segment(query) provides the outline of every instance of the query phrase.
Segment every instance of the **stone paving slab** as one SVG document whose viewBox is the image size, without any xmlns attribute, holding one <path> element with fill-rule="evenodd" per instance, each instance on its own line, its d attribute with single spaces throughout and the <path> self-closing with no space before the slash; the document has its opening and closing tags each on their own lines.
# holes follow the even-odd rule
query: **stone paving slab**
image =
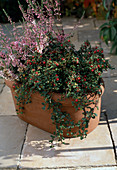
<svg viewBox="0 0 117 170">
<path fill-rule="evenodd" d="M 81 29 L 78 33 L 79 35 L 79 40 L 82 41 L 88 40 L 91 41 L 95 41 L 96 43 L 101 41 L 99 37 L 99 30 L 91 29 L 93 30 L 82 30 L 81 32 Z"/>
<path fill-rule="evenodd" d="M 96 23 L 96 19 L 94 18 L 86 18 L 88 19 L 83 19 L 79 20 L 78 31 L 81 31 L 79 30 L 84 31 L 86 30 L 87 32 L 87 30 L 90 31 L 93 29 L 96 29 L 95 24 L 98 25 Z"/>
<path fill-rule="evenodd" d="M 17 164 L 19 160 L 19 156 L 21 151 L 21 149 L 23 142 L 26 129 L 27 125 L 27 124 L 22 121 L 16 116 L 0 116 L 0 168 L 5 169 L 3 168 L 17 167 Z"/>
<path fill-rule="evenodd" d="M 109 120 L 109 122 L 112 134 L 115 146 L 116 153 L 117 155 L 117 118 L 116 118 L 112 120 Z"/>
<path fill-rule="evenodd" d="M 3 84 L 4 83 L 4 79 L 0 78 L 0 84 Z"/>
<path fill-rule="evenodd" d="M 104 78 L 105 86 L 105 91 L 102 97 L 102 110 L 105 109 L 107 113 L 109 119 L 112 119 L 110 120 L 117 118 L 117 77 L 113 78 Z M 116 126 L 117 128 L 117 123 Z"/>
<path fill-rule="evenodd" d="M 106 55 L 105 53 L 105 59 L 108 59 L 109 61 L 109 62 L 114 69 L 113 70 L 109 69 L 107 70 L 109 71 L 104 71 L 103 73 L 103 77 L 110 78 L 110 77 L 113 78 L 111 77 L 115 78 L 113 77 L 117 78 L 117 64 L 116 59 L 117 61 L 117 55 L 108 55 L 110 54 Z"/>
<path fill-rule="evenodd" d="M 9 87 L 5 86 L 2 93 L 0 95 L 0 115 L 16 115 L 16 113 L 13 101 L 10 89 Z"/>
<path fill-rule="evenodd" d="M 104 20 L 100 20 L 96 19 L 95 21 L 95 25 L 98 30 L 100 26 L 106 22 L 108 21 Z"/>
<path fill-rule="evenodd" d="M 0 84 L 0 95 L 2 93 L 3 85 L 4 84 Z"/>
<path fill-rule="evenodd" d="M 27 133 L 26 140 L 23 150 L 21 160 L 19 166 L 21 168 L 60 168 L 69 168 L 71 167 L 76 168 L 82 166 L 99 166 L 116 165 L 114 157 L 113 147 L 111 141 L 109 133 L 106 122 L 104 121 L 100 121 L 100 123 L 96 129 L 91 133 L 87 136 L 87 138 L 81 141 L 79 138 L 71 139 L 67 138 L 65 139 L 66 145 L 60 145 L 62 146 L 57 145 L 53 148 L 51 150 L 50 145 L 48 141 L 50 138 L 50 133 L 44 131 L 33 126 L 29 125 Z"/>
</svg>

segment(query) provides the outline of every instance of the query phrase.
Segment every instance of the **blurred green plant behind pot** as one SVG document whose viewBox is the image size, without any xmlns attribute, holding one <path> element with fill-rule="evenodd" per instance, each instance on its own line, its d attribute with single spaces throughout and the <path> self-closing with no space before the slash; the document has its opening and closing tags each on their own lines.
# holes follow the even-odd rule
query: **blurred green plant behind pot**
<svg viewBox="0 0 117 170">
<path fill-rule="evenodd" d="M 107 11 L 106 18 L 107 21 L 102 25 L 100 27 L 100 38 L 107 44 L 105 45 L 109 45 L 111 46 L 110 51 L 110 53 L 117 54 L 117 0 L 113 0 L 109 1 L 107 0 L 103 0 L 103 5 L 106 11 Z"/>
</svg>

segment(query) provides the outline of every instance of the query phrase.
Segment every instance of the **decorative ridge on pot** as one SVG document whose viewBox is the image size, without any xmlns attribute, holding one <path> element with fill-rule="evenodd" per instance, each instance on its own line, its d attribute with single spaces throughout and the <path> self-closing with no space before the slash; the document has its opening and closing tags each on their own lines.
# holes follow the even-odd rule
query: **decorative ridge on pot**
<svg viewBox="0 0 117 170">
<path fill-rule="evenodd" d="M 6 84 L 11 88 L 13 98 L 18 116 L 23 120 L 33 125 L 49 132 L 53 133 L 51 142 L 52 146 L 55 138 L 62 142 L 66 136 L 71 137 L 80 137 L 81 140 L 98 125 L 101 108 L 101 96 L 103 93 L 103 82 L 101 76 L 104 70 L 111 69 L 112 68 L 108 61 L 104 58 L 103 49 L 99 47 L 92 47 L 88 40 L 84 42 L 78 50 L 76 50 L 74 45 L 70 39 L 73 34 L 65 34 L 63 28 L 59 26 L 61 22 L 60 4 L 59 0 L 51 1 L 47 0 L 43 0 L 40 5 L 35 1 L 25 0 L 28 4 L 27 11 L 24 11 L 21 4 L 18 4 L 23 14 L 24 20 L 21 29 L 22 29 L 21 34 L 9 16 L 7 17 L 13 26 L 13 36 L 15 40 L 10 39 L 4 34 L 4 30 L 0 26 L 0 42 L 2 45 L 0 55 L 0 75 L 6 80 Z M 93 124 L 93 129 L 91 125 L 91 124 Z"/>
</svg>

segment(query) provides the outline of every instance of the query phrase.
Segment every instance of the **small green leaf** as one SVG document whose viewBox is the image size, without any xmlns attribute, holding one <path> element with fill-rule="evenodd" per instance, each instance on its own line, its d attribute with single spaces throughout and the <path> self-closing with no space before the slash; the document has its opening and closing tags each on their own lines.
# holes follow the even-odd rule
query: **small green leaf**
<svg viewBox="0 0 117 170">
<path fill-rule="evenodd" d="M 41 108 L 43 109 L 44 111 L 46 107 L 47 106 L 45 106 Z"/>
<path fill-rule="evenodd" d="M 113 41 L 115 37 L 117 32 L 115 28 L 116 27 L 111 27 L 110 30 L 110 40 Z"/>
</svg>

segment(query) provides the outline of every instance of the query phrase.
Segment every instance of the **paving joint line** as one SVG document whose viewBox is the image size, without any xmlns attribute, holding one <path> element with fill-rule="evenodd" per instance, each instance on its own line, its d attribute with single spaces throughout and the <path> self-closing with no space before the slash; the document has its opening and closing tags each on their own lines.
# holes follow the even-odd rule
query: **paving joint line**
<svg viewBox="0 0 117 170">
<path fill-rule="evenodd" d="M 20 164 L 22 153 L 26 139 L 27 132 L 28 130 L 28 126 L 29 124 L 27 122 L 26 130 L 24 135 L 24 139 L 22 144 L 20 154 L 18 163 L 17 168 L 16 170 L 20 170 Z"/>
<path fill-rule="evenodd" d="M 107 124 L 110 135 L 113 147 L 115 157 L 116 167 L 117 165 L 117 155 L 116 148 L 113 136 L 111 128 L 108 120 L 108 116 L 106 110 L 102 111 L 102 112 L 104 115 L 107 122 Z"/>
<path fill-rule="evenodd" d="M 6 85 L 4 82 L 3 85 L 0 91 L 0 94 L 3 92 L 4 88 Z"/>
<path fill-rule="evenodd" d="M 27 170 L 44 170 L 51 169 L 49 170 L 54 169 L 58 169 L 56 170 L 60 169 L 58 170 L 62 169 L 61 170 L 66 168 L 72 170 L 80 169 L 83 168 L 87 168 L 85 169 L 90 168 L 106 168 L 117 167 L 116 165 L 101 165 L 97 166 L 74 166 L 76 167 L 72 166 L 63 166 L 57 167 L 59 166 L 55 167 L 47 167 L 33 168 L 26 168 L 28 167 L 24 168 L 26 167 L 22 168 L 19 168 L 19 170 L 24 170 L 22 169 Z"/>
<path fill-rule="evenodd" d="M 117 75 L 113 76 L 108 77 L 110 76 L 102 76 L 102 78 L 117 78 Z"/>
</svg>

